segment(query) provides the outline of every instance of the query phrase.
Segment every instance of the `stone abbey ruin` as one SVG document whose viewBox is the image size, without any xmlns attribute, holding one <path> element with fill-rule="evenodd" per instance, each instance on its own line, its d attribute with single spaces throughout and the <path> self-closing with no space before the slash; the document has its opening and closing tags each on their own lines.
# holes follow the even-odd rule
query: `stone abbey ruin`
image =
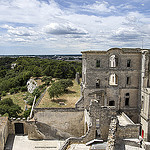
<svg viewBox="0 0 150 150">
<path fill-rule="evenodd" d="M 66 141 L 61 150 L 65 150 L 71 143 L 82 143 L 91 144 L 95 142 L 103 144 L 103 149 L 112 150 L 121 150 L 125 149 L 125 145 L 129 145 L 140 149 L 150 149 L 150 97 L 150 49 L 128 48 L 113 48 L 106 51 L 86 51 L 82 52 L 82 74 L 81 93 L 81 97 L 77 102 L 74 108 L 37 108 L 35 104 L 33 111 L 33 117 L 28 120 L 11 120 L 1 117 L 0 138 L 0 150 L 3 150 L 8 134 L 15 134 L 16 132 L 20 132 L 24 134 L 27 134 L 29 139 L 47 139 L 52 140 L 57 139 L 59 140 L 64 139 Z M 16 130 L 17 126 L 23 130 L 21 131 Z"/>
</svg>

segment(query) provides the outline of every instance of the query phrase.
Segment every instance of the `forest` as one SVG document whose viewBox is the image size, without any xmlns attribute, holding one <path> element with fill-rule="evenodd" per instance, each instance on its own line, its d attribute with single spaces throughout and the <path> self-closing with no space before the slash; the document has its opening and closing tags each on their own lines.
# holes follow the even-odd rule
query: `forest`
<svg viewBox="0 0 150 150">
<path fill-rule="evenodd" d="M 78 71 L 81 77 L 81 71 L 82 67 L 80 62 L 70 61 L 65 61 L 49 59 L 44 59 L 36 57 L 21 57 L 15 58 L 5 57 L 1 57 L 0 60 L 0 95 L 3 96 L 8 92 L 13 93 L 11 92 L 18 91 L 22 91 L 26 90 L 26 84 L 30 77 L 36 77 L 47 76 L 51 76 L 52 78 L 67 79 L 71 79 L 75 78 L 76 71 L 77 73 Z M 12 64 L 15 64 L 13 68 L 12 69 Z"/>
</svg>

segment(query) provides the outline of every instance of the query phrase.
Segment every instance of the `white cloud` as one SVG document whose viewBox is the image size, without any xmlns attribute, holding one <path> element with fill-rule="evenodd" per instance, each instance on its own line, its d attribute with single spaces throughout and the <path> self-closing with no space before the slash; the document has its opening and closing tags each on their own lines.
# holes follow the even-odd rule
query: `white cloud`
<svg viewBox="0 0 150 150">
<path fill-rule="evenodd" d="M 83 35 L 87 34 L 87 30 L 86 32 L 85 30 L 78 27 L 76 27 L 73 25 L 69 23 L 64 23 L 66 24 L 61 23 L 61 24 L 56 23 L 52 23 L 48 25 L 47 25 L 43 28 L 43 32 L 44 31 L 49 34 L 59 35 L 72 34 L 83 34 Z"/>
<path fill-rule="evenodd" d="M 113 39 L 119 41 L 132 41 L 130 40 L 134 41 L 135 40 L 136 41 L 137 39 L 138 41 L 141 36 L 142 35 L 138 32 L 137 31 L 136 29 L 132 27 L 124 28 L 120 27 L 122 28 L 120 28 L 117 30 L 116 31 L 113 35 Z"/>
<path fill-rule="evenodd" d="M 13 34 L 19 36 L 32 36 L 37 34 L 37 32 L 36 32 L 30 27 L 26 28 L 28 27 L 21 27 L 23 26 L 19 27 L 13 27 L 8 25 L 4 25 L 0 27 L 4 28 L 7 29 L 7 30 L 9 34 Z"/>
<path fill-rule="evenodd" d="M 43 48 L 49 49 L 58 50 L 62 49 L 62 53 L 66 51 L 71 53 L 70 49 L 71 50 L 78 54 L 83 49 L 106 49 L 112 47 L 124 46 L 129 45 L 138 45 L 138 40 L 142 37 L 148 38 L 150 33 L 150 21 L 149 16 L 146 16 L 142 13 L 137 12 L 139 11 L 132 12 L 132 8 L 137 8 L 129 3 L 129 1 L 127 5 L 119 5 L 121 6 L 112 5 L 108 2 L 104 1 L 97 1 L 92 4 L 76 5 L 75 4 L 70 8 L 69 6 L 65 8 L 61 6 L 53 0 L 49 0 L 49 4 L 43 1 L 35 0 L 22 0 L 24 1 L 16 0 L 0 0 L 0 24 L 1 22 L 0 30 L 2 30 L 0 37 L 2 39 L 0 42 L 6 45 L 13 43 L 15 46 L 15 41 L 19 46 L 19 42 L 23 45 L 33 45 L 38 47 L 38 49 Z M 127 13 L 123 13 L 121 12 L 126 9 L 130 11 Z M 148 45 L 149 41 L 145 39 Z M 74 50 L 78 50 L 77 52 Z"/>
<path fill-rule="evenodd" d="M 101 2 L 97 1 L 95 3 L 91 5 L 87 5 L 83 6 L 83 9 L 86 11 L 94 12 L 95 14 L 95 12 L 102 13 L 107 13 L 113 11 L 117 10 L 116 9 L 114 6 L 110 6 L 108 2 L 104 1 Z"/>
</svg>

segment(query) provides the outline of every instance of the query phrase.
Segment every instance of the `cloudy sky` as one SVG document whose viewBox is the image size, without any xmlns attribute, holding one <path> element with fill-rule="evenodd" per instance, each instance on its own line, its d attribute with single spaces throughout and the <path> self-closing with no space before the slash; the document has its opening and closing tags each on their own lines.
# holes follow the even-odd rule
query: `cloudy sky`
<svg viewBox="0 0 150 150">
<path fill-rule="evenodd" d="M 81 51 L 86 50 L 107 50 L 113 47 L 129 47 L 150 48 L 150 0 L 96 0 L 98 1 L 92 0 L 0 0 L 0 55 L 7 54 L 44 54 L 80 54 Z"/>
</svg>

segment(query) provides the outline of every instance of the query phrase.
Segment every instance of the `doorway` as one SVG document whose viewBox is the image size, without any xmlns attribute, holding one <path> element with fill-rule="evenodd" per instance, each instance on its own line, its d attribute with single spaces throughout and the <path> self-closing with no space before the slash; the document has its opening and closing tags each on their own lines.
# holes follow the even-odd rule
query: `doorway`
<svg viewBox="0 0 150 150">
<path fill-rule="evenodd" d="M 24 134 L 24 127 L 23 123 L 15 123 L 15 134 Z"/>
</svg>

